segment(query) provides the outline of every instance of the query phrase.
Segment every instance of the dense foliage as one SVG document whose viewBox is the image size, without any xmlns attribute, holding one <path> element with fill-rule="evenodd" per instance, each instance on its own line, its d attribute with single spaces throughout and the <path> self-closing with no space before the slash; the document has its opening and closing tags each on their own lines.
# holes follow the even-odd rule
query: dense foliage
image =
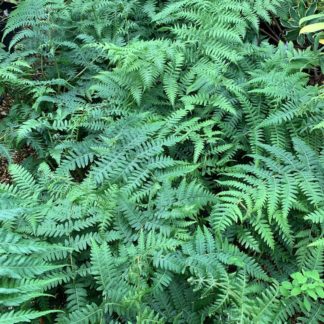
<svg viewBox="0 0 324 324">
<path fill-rule="evenodd" d="M 323 255 L 324 203 L 323 89 L 321 85 L 324 65 L 319 36 L 313 33 L 299 35 L 298 19 L 306 15 L 316 15 L 306 21 L 318 24 L 322 17 L 316 1 L 255 0 L 21 0 L 7 21 L 4 37 L 13 35 L 8 51 L 0 49 L 0 92 L 12 99 L 9 111 L 0 122 L 0 153 L 8 165 L 10 180 L 0 183 L 0 324 L 24 322 L 61 323 L 319 323 L 324 321 Z M 17 163 L 14 152 L 27 149 L 31 152 Z M 278 36 L 270 28 L 278 28 Z M 300 2 L 303 10 L 299 18 Z"/>
</svg>

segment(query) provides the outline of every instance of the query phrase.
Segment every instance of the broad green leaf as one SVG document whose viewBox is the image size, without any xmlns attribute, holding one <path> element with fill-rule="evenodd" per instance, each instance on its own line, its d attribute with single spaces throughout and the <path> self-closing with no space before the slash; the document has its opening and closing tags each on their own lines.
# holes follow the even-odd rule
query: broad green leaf
<svg viewBox="0 0 324 324">
<path fill-rule="evenodd" d="M 324 29 L 324 23 L 314 23 L 316 24 L 311 24 L 304 27 L 300 30 L 300 34 L 313 33 Z"/>
<path fill-rule="evenodd" d="M 292 288 L 292 284 L 290 282 L 286 281 L 282 282 L 282 287 L 284 287 L 286 289 L 291 289 Z"/>
<path fill-rule="evenodd" d="M 294 279 L 297 280 L 298 283 L 302 284 L 306 283 L 307 279 L 307 278 L 304 277 L 301 273 L 297 272 L 298 273 L 294 273 L 290 276 Z"/>
<path fill-rule="evenodd" d="M 311 20 L 320 18 L 324 18 L 324 14 L 322 13 L 318 14 L 316 14 L 307 16 L 301 19 L 300 18 L 299 24 L 300 26 L 304 23 Z"/>
<path fill-rule="evenodd" d="M 316 287 L 315 290 L 316 294 L 321 298 L 324 298 L 324 289 L 320 287 Z"/>
<path fill-rule="evenodd" d="M 314 299 L 314 300 L 318 300 L 316 299 L 318 298 L 316 293 L 315 290 L 316 289 L 312 290 L 309 290 L 307 291 L 308 295 Z"/>
<path fill-rule="evenodd" d="M 287 297 L 290 295 L 289 292 L 290 291 L 284 288 L 285 287 L 280 287 L 280 294 L 281 292 L 282 296 Z"/>
<path fill-rule="evenodd" d="M 308 285 L 306 284 L 305 284 L 301 286 L 301 290 L 304 291 L 306 291 L 308 289 Z"/>
<path fill-rule="evenodd" d="M 294 287 L 291 291 L 291 296 L 296 296 L 300 294 L 301 292 L 301 291 L 300 287 Z"/>
</svg>

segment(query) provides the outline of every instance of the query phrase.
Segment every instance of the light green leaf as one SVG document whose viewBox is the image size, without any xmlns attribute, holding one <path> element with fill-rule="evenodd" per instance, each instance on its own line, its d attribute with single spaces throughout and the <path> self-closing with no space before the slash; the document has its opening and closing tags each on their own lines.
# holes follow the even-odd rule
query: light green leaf
<svg viewBox="0 0 324 324">
<path fill-rule="evenodd" d="M 315 289 L 313 290 L 309 290 L 307 291 L 308 295 L 314 299 L 315 300 L 319 299 L 318 298 L 316 292 L 315 294 Z"/>
<path fill-rule="evenodd" d="M 299 24 L 300 26 L 304 23 L 308 21 L 310 21 L 314 19 L 323 18 L 324 18 L 324 14 L 322 13 L 318 14 L 316 14 L 307 16 L 302 18 L 301 20 L 300 18 Z"/>
<path fill-rule="evenodd" d="M 324 289 L 320 287 L 316 287 L 315 290 L 316 294 L 321 298 L 324 298 Z"/>
<path fill-rule="evenodd" d="M 324 23 L 317 23 L 309 25 L 308 25 L 304 27 L 300 30 L 300 34 L 313 33 L 324 29 Z"/>
<path fill-rule="evenodd" d="M 294 273 L 290 276 L 294 279 L 297 280 L 298 283 L 302 284 L 306 283 L 307 279 L 307 278 L 302 275 L 301 273 L 297 272 L 298 273 Z"/>
<path fill-rule="evenodd" d="M 292 284 L 290 282 L 286 281 L 282 282 L 282 287 L 284 287 L 286 289 L 291 289 L 292 288 Z"/>
<path fill-rule="evenodd" d="M 294 287 L 291 291 L 291 296 L 296 296 L 300 294 L 301 292 L 301 291 L 300 287 Z"/>
</svg>

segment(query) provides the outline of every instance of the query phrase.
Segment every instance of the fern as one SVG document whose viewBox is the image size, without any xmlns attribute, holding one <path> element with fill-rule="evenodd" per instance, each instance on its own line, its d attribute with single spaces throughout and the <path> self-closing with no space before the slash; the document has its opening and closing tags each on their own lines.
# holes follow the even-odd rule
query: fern
<svg viewBox="0 0 324 324">
<path fill-rule="evenodd" d="M 323 322 L 321 281 L 317 279 L 319 289 L 296 290 L 291 296 L 285 286 L 297 284 L 290 277 L 310 271 L 315 278 L 323 278 L 323 215 L 324 201 L 323 114 L 322 87 L 320 83 L 321 49 L 296 47 L 293 37 L 280 22 L 297 8 L 292 1 L 270 0 L 230 0 L 226 1 L 194 0 L 153 1 L 149 0 L 25 0 L 19 2 L 8 18 L 3 36 L 8 39 L 12 36 L 9 52 L 0 49 L 0 173 L 9 183 L 0 183 L 0 313 L 0 323 L 34 322 L 65 323 L 258 323 Z M 302 1 L 298 9 L 317 14 L 316 3 L 306 10 L 307 2 Z M 274 44 L 273 32 L 294 41 Z M 271 33 L 271 44 L 265 32 Z"/>
</svg>

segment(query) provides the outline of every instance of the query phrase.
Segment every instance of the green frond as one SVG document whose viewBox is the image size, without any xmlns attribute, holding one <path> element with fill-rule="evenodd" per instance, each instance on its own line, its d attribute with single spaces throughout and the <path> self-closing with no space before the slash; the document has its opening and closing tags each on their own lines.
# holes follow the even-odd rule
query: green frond
<svg viewBox="0 0 324 324">
<path fill-rule="evenodd" d="M 40 312 L 27 310 L 26 311 L 22 310 L 20 311 L 11 311 L 4 314 L 0 315 L 0 323 L 3 324 L 13 323 L 28 322 L 35 319 L 40 318 L 47 315 L 48 314 L 60 312 L 51 310 L 47 311 L 38 311 Z"/>
</svg>

